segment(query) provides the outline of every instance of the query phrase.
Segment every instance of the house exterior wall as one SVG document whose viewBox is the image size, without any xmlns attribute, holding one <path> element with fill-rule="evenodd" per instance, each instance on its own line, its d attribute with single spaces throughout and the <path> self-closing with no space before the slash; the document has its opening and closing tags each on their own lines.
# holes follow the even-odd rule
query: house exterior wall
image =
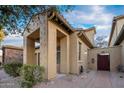
<svg viewBox="0 0 124 93">
<path fill-rule="evenodd" d="M 12 62 L 18 62 L 23 63 L 23 49 L 19 49 L 13 48 L 3 47 L 3 59 L 2 57 L 3 61 L 4 64 Z"/>
<path fill-rule="evenodd" d="M 95 49 L 89 49 L 88 52 L 88 68 L 93 70 L 97 70 L 97 55 L 103 52 L 105 53 L 109 53 L 110 57 L 110 71 L 116 71 L 117 66 L 121 64 L 122 60 L 121 62 L 121 51 L 122 47 L 120 46 L 115 46 L 117 47 L 102 48 L 104 49 L 99 48 Z M 92 59 L 94 59 L 94 63 L 92 63 Z"/>
<path fill-rule="evenodd" d="M 79 70 L 80 66 L 83 66 L 83 69 L 86 70 L 87 68 L 87 50 L 89 49 L 88 46 L 85 45 L 83 41 L 82 43 L 82 41 L 79 37 L 78 39 L 77 33 L 74 33 L 70 35 L 70 73 L 75 74 L 79 74 Z M 81 58 L 79 61 L 79 41 L 81 44 Z"/>
<path fill-rule="evenodd" d="M 122 56 L 122 65 L 124 65 L 124 39 L 120 45 L 122 46 L 121 54 Z"/>
<path fill-rule="evenodd" d="M 55 78 L 57 75 L 57 31 L 62 32 L 60 33 L 64 34 L 64 37 L 61 37 L 59 42 L 60 48 L 61 46 L 61 51 L 60 56 L 61 54 L 60 63 L 60 73 L 68 74 L 70 73 L 79 74 L 79 68 L 82 64 L 85 70 L 86 68 L 87 70 L 87 53 L 85 54 L 87 51 L 88 47 L 83 43 L 81 39 L 80 40 L 76 32 L 72 32 L 71 35 L 68 31 L 68 28 L 67 30 L 62 27 L 62 26 L 57 24 L 52 21 L 51 21 L 45 16 L 39 15 L 39 17 L 37 16 L 33 18 L 29 24 L 28 29 L 24 33 L 24 64 L 37 64 L 37 56 L 35 56 L 35 53 L 40 53 L 40 65 L 44 67 L 45 69 L 45 73 L 44 77 L 49 80 L 50 79 Z M 37 31 L 38 29 L 40 32 L 40 36 L 39 34 L 40 40 L 40 48 L 37 50 L 35 50 L 35 40 L 34 40 L 31 38 L 29 38 L 30 34 L 31 36 L 33 32 Z M 81 60 L 78 60 L 79 48 L 78 42 L 81 42 Z M 38 21 L 40 22 L 37 22 Z"/>
<path fill-rule="evenodd" d="M 84 42 L 81 42 L 83 41 L 79 38 L 76 40 L 78 40 L 77 43 L 80 42 L 81 44 L 81 57 L 80 61 L 78 57 L 77 56 L 78 69 L 77 68 L 78 72 L 78 75 L 80 71 L 78 70 L 80 70 L 80 66 L 83 66 L 83 70 L 86 71 L 87 69 L 87 52 L 89 48 L 88 49 L 88 45 L 87 47 Z M 79 44 L 77 44 L 77 54 L 79 57 Z"/>
<path fill-rule="evenodd" d="M 121 30 L 124 23 L 124 19 L 120 19 L 119 21 L 118 19 L 116 26 L 117 24 L 117 36 L 119 34 Z"/>
<path fill-rule="evenodd" d="M 121 30 L 124 23 L 124 19 L 120 19 L 119 21 L 118 19 L 115 25 L 115 28 L 113 34 L 110 44 L 110 47 L 113 46 L 117 38 L 117 37 L 119 34 Z"/>
<path fill-rule="evenodd" d="M 90 30 L 92 31 L 85 31 L 85 33 L 88 38 L 93 45 L 94 45 L 94 37 L 95 33 L 94 30 Z"/>
<path fill-rule="evenodd" d="M 112 38 L 110 43 L 110 47 L 112 47 L 113 46 L 115 41 L 117 37 L 117 31 L 116 33 L 117 29 L 116 31 L 117 27 L 116 25 L 115 27 Z"/>
</svg>

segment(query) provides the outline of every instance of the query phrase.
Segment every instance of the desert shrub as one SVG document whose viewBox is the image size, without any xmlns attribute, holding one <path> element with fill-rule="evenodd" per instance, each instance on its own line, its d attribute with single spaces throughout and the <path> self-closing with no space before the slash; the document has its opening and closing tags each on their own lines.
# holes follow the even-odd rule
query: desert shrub
<svg viewBox="0 0 124 93">
<path fill-rule="evenodd" d="M 20 75 L 20 68 L 21 68 L 23 64 L 18 62 L 12 62 L 10 63 L 4 64 L 3 67 L 6 73 L 10 75 L 11 76 L 12 76 L 16 77 Z"/>
<path fill-rule="evenodd" d="M 23 80 L 21 82 L 21 87 L 26 88 L 31 88 L 33 84 L 32 82 Z"/>
<path fill-rule="evenodd" d="M 21 69 L 21 86 L 24 87 L 31 87 L 38 82 L 41 82 L 43 79 L 44 68 L 40 66 L 36 65 L 24 65 Z"/>
</svg>

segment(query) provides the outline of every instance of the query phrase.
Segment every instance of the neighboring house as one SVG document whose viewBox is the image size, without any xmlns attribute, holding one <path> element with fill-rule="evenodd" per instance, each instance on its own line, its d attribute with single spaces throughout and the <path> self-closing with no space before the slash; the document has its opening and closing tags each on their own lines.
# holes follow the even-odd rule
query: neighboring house
<svg viewBox="0 0 124 93">
<path fill-rule="evenodd" d="M 2 47 L 3 54 L 2 59 L 2 63 L 4 64 L 12 62 L 18 62 L 23 63 L 23 48 L 18 47 L 9 45 L 6 45 Z"/>
<path fill-rule="evenodd" d="M 124 66 L 124 16 L 116 16 L 118 17 L 114 17 L 112 24 L 112 28 L 111 30 L 109 42 L 108 46 L 110 47 L 106 48 L 101 48 L 89 49 L 88 54 L 88 65 L 90 69 L 99 70 L 115 71 L 117 70 L 118 65 L 123 64 Z"/>
<path fill-rule="evenodd" d="M 33 16 L 25 29 L 24 34 L 23 32 L 24 38 L 24 52 L 23 60 L 24 64 L 35 64 L 43 66 L 45 69 L 45 78 L 47 79 L 51 79 L 56 77 L 57 75 L 57 73 L 62 73 L 67 74 L 71 73 L 72 74 L 78 74 L 84 70 L 86 70 L 88 66 L 87 61 L 87 53 L 88 49 L 90 49 L 94 47 L 94 40 L 95 28 L 87 29 L 86 30 L 82 29 L 73 29 L 63 17 L 59 14 L 55 12 L 47 11 L 48 12 L 41 13 L 34 16 Z M 38 49 L 37 44 L 39 44 L 39 48 Z"/>
</svg>

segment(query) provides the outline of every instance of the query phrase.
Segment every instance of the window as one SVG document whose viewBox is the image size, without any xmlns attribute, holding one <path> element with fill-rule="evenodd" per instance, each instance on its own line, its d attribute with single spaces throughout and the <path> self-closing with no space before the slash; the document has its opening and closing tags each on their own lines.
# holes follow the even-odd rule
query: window
<svg viewBox="0 0 124 93">
<path fill-rule="evenodd" d="M 79 41 L 79 60 L 81 60 L 81 43 Z"/>
</svg>

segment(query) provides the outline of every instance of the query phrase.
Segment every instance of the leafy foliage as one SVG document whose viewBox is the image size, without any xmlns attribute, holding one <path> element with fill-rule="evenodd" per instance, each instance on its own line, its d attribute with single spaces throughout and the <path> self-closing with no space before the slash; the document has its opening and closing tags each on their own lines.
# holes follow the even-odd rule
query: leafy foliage
<svg viewBox="0 0 124 93">
<path fill-rule="evenodd" d="M 9 74 L 11 76 L 12 76 L 16 77 L 20 75 L 20 68 L 22 67 L 22 63 L 16 62 L 10 62 L 12 63 L 8 63 L 3 65 L 5 72 Z"/>
<path fill-rule="evenodd" d="M 47 11 L 45 10 L 51 9 L 53 11 L 57 11 L 61 13 L 63 11 L 68 12 L 66 11 L 73 9 L 71 8 L 75 6 L 57 6 L 41 5 L 17 5 L 19 6 L 15 5 L 3 5 L 1 6 L 0 7 L 0 31 L 2 28 L 9 29 L 7 30 L 12 32 L 10 33 L 15 33 L 15 32 L 17 29 L 20 33 L 25 27 L 25 26 L 28 22 L 32 15 L 42 12 Z"/>
<path fill-rule="evenodd" d="M 5 37 L 5 33 L 1 28 L 0 33 L 0 46 L 1 48 L 1 44 Z"/>
<path fill-rule="evenodd" d="M 24 65 L 21 69 L 21 78 L 22 78 L 21 82 L 21 86 L 24 87 L 31 87 L 38 82 L 41 82 L 43 79 L 44 68 L 40 66 L 36 65 Z"/>
</svg>

